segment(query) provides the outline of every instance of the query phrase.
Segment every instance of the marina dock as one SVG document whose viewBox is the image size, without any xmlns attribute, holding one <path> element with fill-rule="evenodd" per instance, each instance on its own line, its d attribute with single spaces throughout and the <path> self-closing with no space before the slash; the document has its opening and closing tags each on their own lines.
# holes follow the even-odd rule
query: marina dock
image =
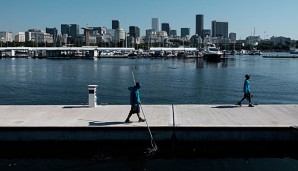
<svg viewBox="0 0 298 171">
<path fill-rule="evenodd" d="M 186 142 L 194 141 L 207 142 L 211 141 L 228 142 L 232 141 L 241 142 L 256 142 L 260 141 L 271 142 L 298 142 L 298 105 L 258 105 L 254 107 L 227 105 L 143 105 L 142 107 L 151 130 L 155 141 L 170 141 L 174 137 L 177 141 Z M 78 105 L 68 106 L 58 105 L 0 105 L 0 142 L 60 141 L 68 142 L 77 141 L 145 141 L 150 140 L 147 127 L 146 122 L 138 122 L 137 116 L 133 115 L 131 118 L 132 123 L 124 123 L 130 109 L 130 105 L 99 105 L 94 108 Z"/>
</svg>

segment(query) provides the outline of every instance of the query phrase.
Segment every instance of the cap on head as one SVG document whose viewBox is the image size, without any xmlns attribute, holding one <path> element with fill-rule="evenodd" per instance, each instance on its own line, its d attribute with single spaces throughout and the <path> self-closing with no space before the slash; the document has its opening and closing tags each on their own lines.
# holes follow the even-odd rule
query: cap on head
<svg viewBox="0 0 298 171">
<path fill-rule="evenodd" d="M 141 88 L 141 84 L 138 82 L 136 82 L 136 86 L 135 84 L 136 88 L 140 89 Z"/>
<path fill-rule="evenodd" d="M 250 75 L 245 75 L 246 80 L 247 79 L 250 79 Z"/>
</svg>

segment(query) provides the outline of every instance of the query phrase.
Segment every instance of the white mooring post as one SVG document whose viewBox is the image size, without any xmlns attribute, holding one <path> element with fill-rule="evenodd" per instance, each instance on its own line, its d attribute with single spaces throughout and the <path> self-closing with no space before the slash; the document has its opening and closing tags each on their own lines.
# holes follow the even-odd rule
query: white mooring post
<svg viewBox="0 0 298 171">
<path fill-rule="evenodd" d="M 88 85 L 89 103 L 89 108 L 95 108 L 97 105 L 97 100 L 96 91 L 97 85 Z"/>
</svg>

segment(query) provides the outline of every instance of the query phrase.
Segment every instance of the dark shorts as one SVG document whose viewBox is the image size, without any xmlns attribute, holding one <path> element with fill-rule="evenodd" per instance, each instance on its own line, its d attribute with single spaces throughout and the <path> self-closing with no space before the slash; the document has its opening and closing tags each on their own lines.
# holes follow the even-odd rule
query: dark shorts
<svg viewBox="0 0 298 171">
<path fill-rule="evenodd" d="M 251 98 L 251 94 L 249 93 L 244 93 L 244 96 L 248 102 Z"/>
<path fill-rule="evenodd" d="M 131 106 L 130 114 L 131 113 L 140 113 L 140 109 L 139 105 L 135 106 Z"/>
</svg>

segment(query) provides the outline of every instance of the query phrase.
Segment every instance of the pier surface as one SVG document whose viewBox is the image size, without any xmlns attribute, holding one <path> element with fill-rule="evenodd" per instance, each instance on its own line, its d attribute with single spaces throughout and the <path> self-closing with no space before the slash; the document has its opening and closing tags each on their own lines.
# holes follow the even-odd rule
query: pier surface
<svg viewBox="0 0 298 171">
<path fill-rule="evenodd" d="M 143 105 L 142 107 L 154 137 L 158 140 L 165 140 L 170 139 L 174 132 L 178 139 L 187 141 L 192 140 L 198 141 L 203 140 L 224 140 L 228 141 L 233 140 L 265 140 L 298 141 L 297 129 L 298 123 L 298 105 L 258 105 L 254 107 L 247 107 L 247 105 L 241 107 L 233 105 Z M 50 140 L 67 141 L 94 140 L 98 141 L 105 140 L 141 140 L 148 139 L 147 128 L 146 122 L 138 122 L 137 116 L 133 115 L 129 124 L 124 122 L 130 110 L 130 105 L 100 105 L 95 108 L 90 108 L 86 106 L 75 105 L 71 106 L 55 105 L 0 105 L 0 141 L 27 141 Z"/>
</svg>

